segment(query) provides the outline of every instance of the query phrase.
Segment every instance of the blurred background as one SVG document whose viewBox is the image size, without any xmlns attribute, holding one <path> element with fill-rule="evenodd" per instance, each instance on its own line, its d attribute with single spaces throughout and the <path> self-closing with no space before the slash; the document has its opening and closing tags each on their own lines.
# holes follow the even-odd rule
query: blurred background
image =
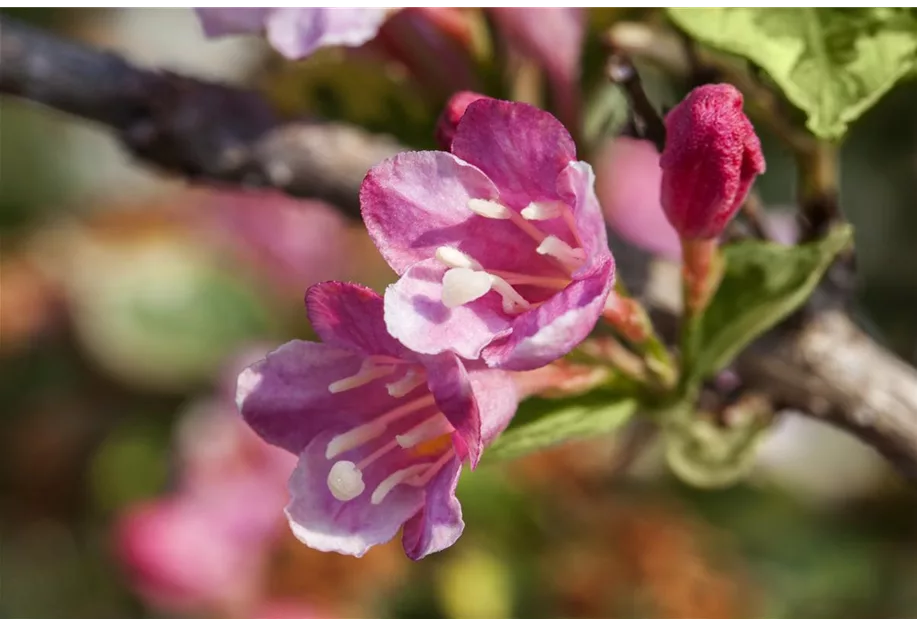
<svg viewBox="0 0 917 627">
<path fill-rule="evenodd" d="M 353 280 L 381 289 L 393 278 L 361 228 L 327 205 L 270 194 L 193 187 L 132 162 L 104 130 L 9 97 L 0 100 L 0 363 L 0 509 L 0 617 L 280 616 L 301 617 L 917 617 L 917 502 L 875 453 L 843 434 L 798 416 L 784 414 L 763 446 L 754 474 L 739 487 L 707 492 L 683 487 L 665 471 L 659 452 L 649 448 L 624 472 L 613 472 L 617 453 L 613 439 L 576 443 L 463 475 L 460 490 L 467 528 L 455 547 L 414 564 L 402 554 L 399 539 L 358 559 L 309 550 L 290 535 L 282 515 L 292 457 L 257 441 L 238 416 L 232 399 L 235 373 L 285 340 L 311 337 L 301 302 L 307 285 L 325 279 Z M 256 37 L 205 40 L 191 9 L 81 10 L 10 11 L 10 15 L 126 56 L 139 64 L 266 89 L 287 111 L 309 111 L 393 134 L 408 145 L 429 148 L 443 99 L 425 93 L 404 69 L 369 51 L 323 50 L 302 63 L 284 63 Z M 898 86 L 856 124 L 843 149 L 842 205 L 856 228 L 860 276 L 857 308 L 863 324 L 904 359 L 917 362 L 917 81 Z M 789 156 L 765 135 L 768 171 L 758 185 L 769 206 L 792 205 L 794 169 Z M 646 72 L 651 96 L 672 105 L 682 93 L 660 73 Z M 597 9 L 591 21 L 604 26 L 631 12 Z M 601 182 L 615 180 L 595 162 Z"/>
</svg>

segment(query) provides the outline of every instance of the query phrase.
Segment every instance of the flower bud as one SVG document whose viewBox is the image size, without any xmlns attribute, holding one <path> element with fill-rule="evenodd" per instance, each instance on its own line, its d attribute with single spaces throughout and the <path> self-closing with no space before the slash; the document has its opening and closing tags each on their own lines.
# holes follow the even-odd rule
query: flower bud
<svg viewBox="0 0 917 627">
<path fill-rule="evenodd" d="M 459 122 L 470 104 L 480 99 L 488 97 L 478 93 L 469 91 L 461 91 L 454 94 L 447 103 L 437 123 L 435 131 L 436 140 L 444 150 L 449 151 Z"/>
<path fill-rule="evenodd" d="M 744 201 L 756 176 L 765 171 L 765 163 L 758 138 L 752 125 L 742 110 L 743 100 L 741 93 L 729 83 L 697 87 L 666 116 L 667 141 L 660 160 L 662 170 L 661 203 L 668 219 L 683 240 L 710 239 L 718 237 Z"/>
</svg>

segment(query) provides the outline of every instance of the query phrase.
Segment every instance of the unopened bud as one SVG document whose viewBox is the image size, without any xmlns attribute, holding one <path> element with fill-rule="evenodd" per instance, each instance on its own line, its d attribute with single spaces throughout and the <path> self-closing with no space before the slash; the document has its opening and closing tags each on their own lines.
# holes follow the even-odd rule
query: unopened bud
<svg viewBox="0 0 917 627">
<path fill-rule="evenodd" d="M 447 151 L 451 149 L 451 145 L 458 125 L 467 108 L 471 103 L 483 98 L 488 97 L 475 92 L 467 91 L 462 91 L 454 94 L 447 103 L 437 123 L 435 134 L 437 141 L 443 149 Z"/>
<path fill-rule="evenodd" d="M 743 101 L 741 93 L 729 83 L 697 87 L 666 116 L 667 141 L 659 163 L 662 169 L 661 202 L 668 219 L 683 240 L 704 240 L 718 237 L 743 203 L 757 175 L 765 172 L 765 163 L 758 138 L 751 123 L 742 111 Z"/>
</svg>

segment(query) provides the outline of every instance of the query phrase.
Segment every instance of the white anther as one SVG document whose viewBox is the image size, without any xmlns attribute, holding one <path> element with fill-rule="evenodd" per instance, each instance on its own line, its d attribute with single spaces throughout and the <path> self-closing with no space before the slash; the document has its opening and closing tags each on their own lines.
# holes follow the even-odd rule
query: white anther
<svg viewBox="0 0 917 627">
<path fill-rule="evenodd" d="M 562 216 L 567 206 L 563 203 L 559 201 L 535 201 L 526 206 L 521 212 L 522 217 L 528 220 L 546 220 Z"/>
<path fill-rule="evenodd" d="M 493 276 L 485 272 L 466 268 L 454 268 L 447 271 L 443 278 L 441 300 L 446 307 L 453 308 L 469 303 L 485 295 L 491 288 L 494 280 Z"/>
<path fill-rule="evenodd" d="M 335 463 L 332 467 L 327 478 L 327 483 L 328 487 L 335 499 L 346 502 L 354 499 L 361 495 L 365 488 L 361 471 L 352 462 L 343 460 Z"/>
<path fill-rule="evenodd" d="M 500 202 L 486 199 L 470 199 L 467 204 L 468 208 L 474 213 L 480 216 L 487 218 L 504 220 L 505 219 L 510 219 L 511 215 L 511 210 Z"/>
<path fill-rule="evenodd" d="M 538 254 L 550 256 L 557 259 L 566 266 L 572 268 L 576 268 L 584 262 L 585 258 L 585 254 L 583 250 L 578 248 L 574 248 L 554 235 L 548 235 L 535 250 Z"/>
<path fill-rule="evenodd" d="M 472 258 L 456 248 L 448 246 L 439 246 L 435 252 L 435 258 L 445 265 L 451 268 L 463 268 L 475 270 L 481 270 L 482 268 L 479 263 Z"/>
</svg>

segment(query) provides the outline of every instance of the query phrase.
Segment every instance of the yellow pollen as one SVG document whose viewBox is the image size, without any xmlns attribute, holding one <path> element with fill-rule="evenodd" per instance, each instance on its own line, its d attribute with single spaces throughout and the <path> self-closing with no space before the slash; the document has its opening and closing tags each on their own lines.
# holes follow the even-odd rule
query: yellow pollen
<svg viewBox="0 0 917 627">
<path fill-rule="evenodd" d="M 447 433 L 430 440 L 421 443 L 413 447 L 410 451 L 413 455 L 419 457 L 424 456 L 435 455 L 443 452 L 452 447 L 452 438 L 451 433 Z"/>
</svg>

